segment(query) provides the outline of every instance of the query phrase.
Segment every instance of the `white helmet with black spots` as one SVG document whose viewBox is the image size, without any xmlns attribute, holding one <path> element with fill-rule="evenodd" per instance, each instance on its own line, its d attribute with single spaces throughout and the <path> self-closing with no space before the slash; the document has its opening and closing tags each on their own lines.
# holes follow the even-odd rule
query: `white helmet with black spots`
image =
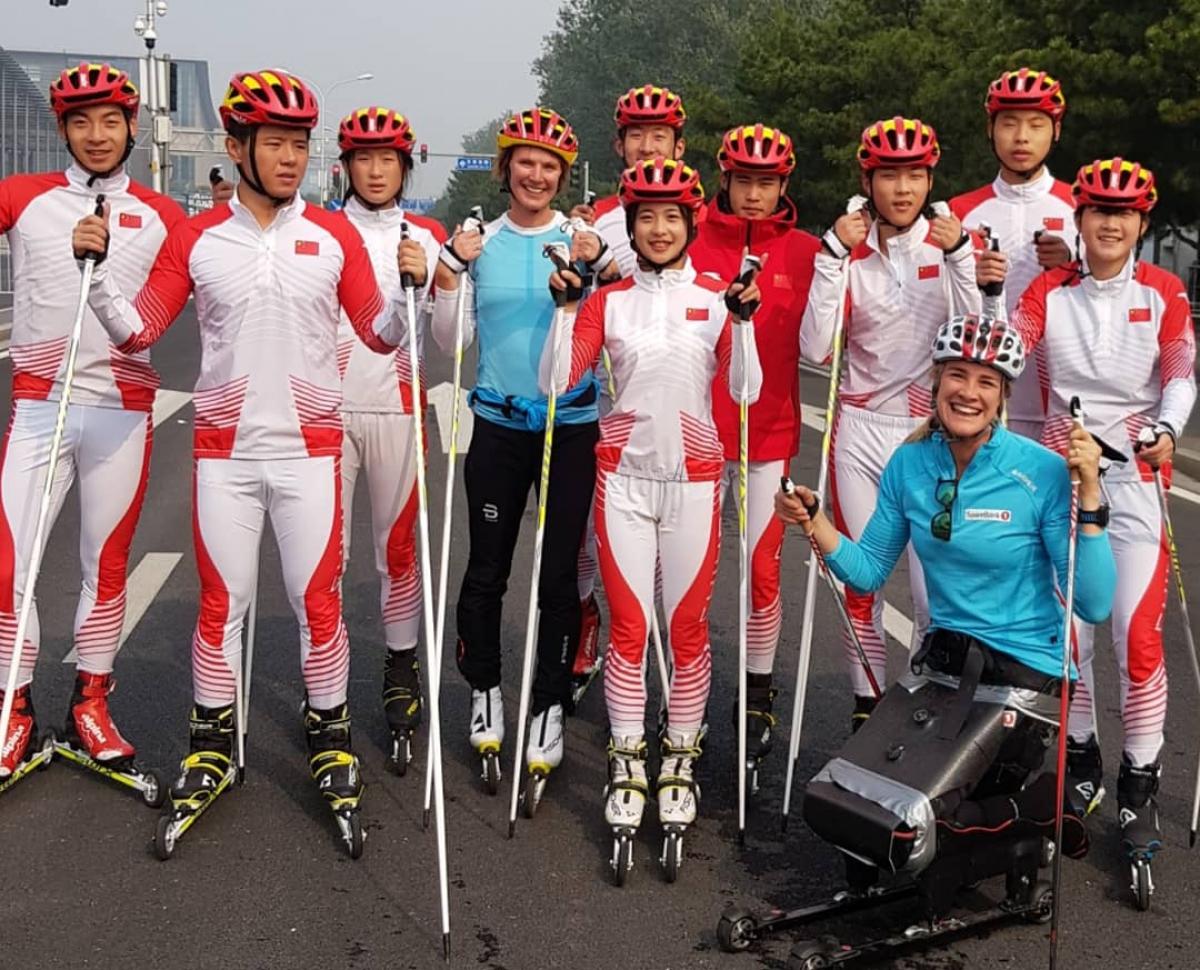
<svg viewBox="0 0 1200 970">
<path fill-rule="evenodd" d="M 1019 333 L 1005 321 L 988 315 L 965 314 L 952 317 L 940 327 L 933 344 L 932 353 L 934 364 L 958 360 L 991 366 L 1010 380 L 1016 381 L 1025 366 L 1025 350 Z"/>
</svg>

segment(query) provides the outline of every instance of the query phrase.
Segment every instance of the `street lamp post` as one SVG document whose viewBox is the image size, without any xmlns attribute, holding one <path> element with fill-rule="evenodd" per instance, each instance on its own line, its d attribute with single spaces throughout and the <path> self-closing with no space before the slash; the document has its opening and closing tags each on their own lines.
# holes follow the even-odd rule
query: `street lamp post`
<svg viewBox="0 0 1200 970">
<path fill-rule="evenodd" d="M 318 187 L 320 198 L 320 203 L 323 207 L 327 199 L 328 178 L 325 169 L 325 133 L 328 129 L 322 126 L 318 133 Z M 330 94 L 339 87 L 351 83 L 373 80 L 374 76 L 372 72 L 365 72 L 356 76 L 342 79 L 335 82 L 329 86 L 328 90 Z M 297 78 L 310 87 L 315 89 L 319 104 L 322 110 L 326 107 L 326 99 L 324 91 L 318 84 L 292 71 L 286 72 Z"/>
<path fill-rule="evenodd" d="M 164 173 L 167 167 L 170 136 L 169 114 L 164 125 L 160 116 L 165 106 L 163 95 L 159 83 L 157 60 L 154 51 L 157 39 L 156 20 L 167 14 L 167 0 L 146 0 L 146 13 L 136 15 L 133 27 L 136 35 L 143 40 L 147 51 L 146 92 L 146 102 L 151 121 L 150 144 L 151 160 L 150 164 L 153 188 L 160 193 L 164 191 Z"/>
</svg>

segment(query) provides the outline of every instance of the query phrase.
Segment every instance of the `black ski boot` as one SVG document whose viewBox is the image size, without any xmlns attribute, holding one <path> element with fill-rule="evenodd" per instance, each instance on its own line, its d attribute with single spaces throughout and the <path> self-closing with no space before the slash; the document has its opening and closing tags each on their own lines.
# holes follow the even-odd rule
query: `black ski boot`
<svg viewBox="0 0 1200 970">
<path fill-rule="evenodd" d="M 416 648 L 403 651 L 388 651 L 384 671 L 383 700 L 386 717 L 391 735 L 390 765 L 397 774 L 404 775 L 412 758 L 412 739 L 422 720 L 423 710 L 421 687 L 420 664 Z"/>
<path fill-rule="evenodd" d="M 239 773 L 233 759 L 235 721 L 233 707 L 211 708 L 194 705 L 189 720 L 189 752 L 182 762 L 180 775 L 170 791 L 170 798 L 159 819 L 154 842 L 156 854 L 164 861 L 172 855 L 177 841 L 230 785 Z"/>
<path fill-rule="evenodd" d="M 1118 803 L 1123 849 L 1131 865 L 1131 888 L 1135 895 L 1137 909 L 1144 911 L 1148 909 L 1154 889 L 1151 866 L 1154 856 L 1163 846 L 1156 796 L 1158 791 L 1161 766 L 1157 763 L 1141 767 L 1134 767 L 1127 756 L 1123 756 L 1118 777 Z"/>
<path fill-rule="evenodd" d="M 363 834 L 359 815 L 361 798 L 364 790 L 358 758 L 351 751 L 350 719 L 347 705 L 343 704 L 331 710 L 317 710 L 305 704 L 304 718 L 311 774 L 334 814 L 342 839 L 351 858 L 357 859 L 361 856 L 363 845 Z"/>
<path fill-rule="evenodd" d="M 771 685 L 771 674 L 757 674 L 747 672 L 746 734 L 746 754 L 747 790 L 753 797 L 759 790 L 758 771 L 763 761 L 773 746 L 773 731 L 779 720 L 773 713 L 773 701 L 777 694 Z M 738 706 L 735 702 L 732 719 L 736 728 Z"/>
<path fill-rule="evenodd" d="M 1068 737 L 1067 748 L 1067 765 L 1066 796 L 1073 813 L 1082 818 L 1088 816 L 1098 808 L 1106 792 L 1103 783 L 1103 768 L 1101 751 L 1096 738 L 1093 734 L 1086 742 L 1080 742 Z"/>
</svg>

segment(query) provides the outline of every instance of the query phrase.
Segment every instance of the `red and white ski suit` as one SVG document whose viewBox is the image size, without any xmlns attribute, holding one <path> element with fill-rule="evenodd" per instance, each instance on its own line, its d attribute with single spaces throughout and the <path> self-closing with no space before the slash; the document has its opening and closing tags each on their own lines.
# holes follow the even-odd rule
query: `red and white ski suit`
<svg viewBox="0 0 1200 970">
<path fill-rule="evenodd" d="M 1086 273 L 1086 258 L 1037 276 L 1020 300 L 1015 321 L 1027 348 L 1044 346 L 1049 390 L 1043 445 L 1064 452 L 1072 425 L 1068 407 L 1073 396 L 1081 398 L 1088 429 L 1130 457 L 1126 464 L 1113 464 L 1103 479 L 1111 508 L 1108 530 L 1118 573 L 1112 612 L 1112 640 L 1118 663 L 1125 752 L 1136 766 L 1155 763 L 1162 745 L 1167 699 L 1162 630 L 1169 570 L 1167 544 L 1151 468 L 1134 457 L 1133 446 L 1141 429 L 1162 423 L 1178 434 L 1185 426 L 1196 398 L 1194 329 L 1185 287 L 1172 273 L 1131 257 L 1119 275 L 1101 282 Z M 1078 629 L 1078 659 L 1084 689 L 1077 690 L 1071 707 L 1070 734 L 1083 741 L 1095 731 L 1093 703 L 1093 627 L 1081 624 Z M 1164 483 L 1169 485 L 1170 467 L 1163 468 Z"/>
<path fill-rule="evenodd" d="M 421 579 L 416 546 L 417 498 L 412 396 L 411 392 L 412 354 L 407 344 L 388 356 L 375 353 L 362 343 L 343 310 L 338 336 L 338 366 L 342 379 L 342 414 L 344 429 L 341 465 L 345 557 L 350 553 L 353 496 L 360 471 L 366 476 L 371 512 L 375 566 L 381 582 L 381 611 L 387 648 L 393 652 L 417 647 L 422 612 Z M 422 306 L 429 294 L 445 232 L 437 222 L 405 211 L 397 205 L 372 211 L 353 195 L 342 211 L 362 236 L 377 280 L 385 293 L 403 293 L 396 254 L 402 239 L 402 225 L 407 224 L 410 238 L 424 247 L 428 269 L 426 284 L 416 292 L 416 306 Z M 423 335 L 425 319 L 416 322 L 421 387 L 424 394 Z"/>
<path fill-rule="evenodd" d="M 725 283 L 696 273 L 689 262 L 684 268 L 657 273 L 637 270 L 632 277 L 599 289 L 559 334 L 558 388 L 574 386 L 604 347 L 609 351 L 617 393 L 612 411 L 602 419 L 598 445 L 595 517 L 600 568 L 611 610 L 610 645 L 605 673 L 605 693 L 613 736 L 640 736 L 644 730 L 646 695 L 643 666 L 654 598 L 656 559 L 661 565 L 661 591 L 673 664 L 667 720 L 673 729 L 697 732 L 702 723 L 711 681 L 711 655 L 707 617 L 715 577 L 720 538 L 719 483 L 725 459 L 711 414 L 713 380 L 719 376 L 729 393 L 740 394 L 745 373 L 751 403 L 758 399 L 762 378 L 752 329 L 747 331 L 749 354 L 743 361 L 740 336 L 724 304 Z M 549 340 L 543 362 L 544 386 L 549 387 Z"/>
<path fill-rule="evenodd" d="M 895 449 L 931 412 L 931 347 L 938 328 L 954 313 L 979 312 L 981 304 L 972 246 L 966 242 L 948 254 L 929 240 L 929 224 L 923 215 L 905 232 L 889 237 L 885 256 L 879 241 L 879 222 L 873 223 L 866 240 L 843 261 L 822 250 L 816 257 L 814 278 L 800 332 L 801 356 L 818 364 L 830 358 L 845 272 L 849 274 L 846 296 L 844 366 L 832 439 L 829 480 L 835 524 L 847 535 L 857 541 L 874 511 L 882 472 Z M 846 588 L 846 600 L 851 619 L 879 684 L 885 683 L 887 657 L 882 617 L 884 601 L 881 594 L 862 594 Z M 912 648 L 919 644 L 929 620 L 922 568 L 910 545 L 908 559 L 914 618 Z M 854 694 L 870 697 L 870 686 L 847 636 L 843 637 Z"/>
<path fill-rule="evenodd" d="M 131 306 L 101 263 L 88 302 L 120 350 L 129 352 L 149 347 L 179 315 L 194 290 L 203 352 L 195 394 L 194 540 L 201 583 L 200 613 L 193 642 L 193 673 L 196 703 L 215 708 L 233 702 L 244 620 L 255 587 L 264 514 L 269 514 L 279 547 L 287 594 L 300 625 L 302 667 L 309 705 L 323 710 L 345 702 L 350 648 L 341 612 L 342 524 L 339 463 L 342 449 L 341 390 L 337 361 L 339 307 L 344 308 L 357 335 L 376 352 L 389 355 L 405 338 L 403 301 L 383 299 L 361 238 L 347 219 L 296 199 L 279 208 L 265 229 L 236 197 L 172 229 L 144 287 Z"/>
<path fill-rule="evenodd" d="M 984 224 L 990 228 L 1008 262 L 1003 295 L 1006 318 L 1011 320 L 1019 299 L 1031 281 L 1043 271 L 1037 260 L 1034 233 L 1040 230 L 1068 239 L 1074 235 L 1074 203 L 1069 184 L 1056 180 L 1045 167 L 1040 177 L 1021 184 L 1009 184 L 999 176 L 990 184 L 950 200 L 951 210 L 969 232 L 977 232 Z M 1045 414 L 1046 372 L 1043 352 L 1039 349 L 1014 385 L 1007 406 L 1007 425 L 1010 430 L 1040 441 Z"/>
<path fill-rule="evenodd" d="M 27 591 L 27 571 L 48 464 L 79 291 L 79 272 L 69 245 L 74 224 L 94 210 L 97 194 L 105 194 L 112 231 L 106 265 L 115 287 L 132 294 L 141 286 L 169 229 L 185 218 L 175 202 L 131 181 L 123 171 L 89 185 L 90 175 L 75 164 L 65 172 L 13 176 L 0 182 L 0 232 L 7 234 L 13 266 L 14 298 L 10 352 L 13 368 L 12 413 L 0 463 L 0 683 L 7 676 L 21 602 Z M 79 481 L 81 590 L 73 628 L 79 671 L 96 674 L 111 673 L 124 622 L 128 555 L 146 489 L 153 428 L 151 412 L 159 381 L 146 352 L 126 353 L 114 347 L 95 316 L 85 310 L 67 419 L 51 498 L 50 527 L 55 522 L 73 481 Z M 36 607 L 26 634 L 18 686 L 31 682 L 40 640 Z"/>
<path fill-rule="evenodd" d="M 793 203 L 785 197 L 779 210 L 763 220 L 747 220 L 722 210 L 718 200 L 710 201 L 689 254 L 697 269 L 732 281 L 738 274 L 744 249 L 767 260 L 757 280 L 763 298 L 753 320 L 763 377 L 761 393 L 748 414 L 749 462 L 746 503 L 750 567 L 751 608 L 747 634 L 747 670 L 757 674 L 771 674 L 782 625 L 780 566 L 784 534 L 783 522 L 774 513 L 774 497 L 794 455 L 798 452 L 801 423 L 799 388 L 799 330 L 813 276 L 814 258 L 821 244 L 812 234 L 796 229 L 797 213 Z M 727 461 L 722 480 L 722 505 L 729 490 L 736 492 L 740 443 L 738 403 L 714 383 L 713 414 Z"/>
</svg>

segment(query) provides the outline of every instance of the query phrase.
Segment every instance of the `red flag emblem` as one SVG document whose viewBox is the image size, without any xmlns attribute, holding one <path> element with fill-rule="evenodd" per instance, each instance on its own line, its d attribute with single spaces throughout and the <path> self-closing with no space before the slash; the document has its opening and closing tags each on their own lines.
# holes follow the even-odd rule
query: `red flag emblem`
<svg viewBox="0 0 1200 970">
<path fill-rule="evenodd" d="M 319 244 L 317 241 L 305 240 L 296 240 L 295 245 L 295 254 L 300 255 L 308 255 L 315 256 L 319 255 Z"/>
<path fill-rule="evenodd" d="M 696 308 L 690 307 L 686 309 L 686 320 L 690 322 L 693 321 L 705 321 L 709 320 L 709 312 L 708 308 Z"/>
<path fill-rule="evenodd" d="M 935 279 L 940 276 L 940 265 L 936 264 L 930 264 L 918 267 L 918 280 L 924 280 Z"/>
<path fill-rule="evenodd" d="M 1149 307 L 1140 307 L 1136 308 L 1129 308 L 1128 317 L 1130 323 L 1147 323 L 1151 321 L 1151 311 Z"/>
<path fill-rule="evenodd" d="M 1045 217 L 1042 221 L 1045 229 L 1053 231 L 1062 231 L 1064 228 L 1064 221 L 1062 217 Z"/>
<path fill-rule="evenodd" d="M 138 229 L 142 227 L 142 218 L 140 214 L 122 212 L 119 213 L 118 224 L 122 228 Z"/>
</svg>

